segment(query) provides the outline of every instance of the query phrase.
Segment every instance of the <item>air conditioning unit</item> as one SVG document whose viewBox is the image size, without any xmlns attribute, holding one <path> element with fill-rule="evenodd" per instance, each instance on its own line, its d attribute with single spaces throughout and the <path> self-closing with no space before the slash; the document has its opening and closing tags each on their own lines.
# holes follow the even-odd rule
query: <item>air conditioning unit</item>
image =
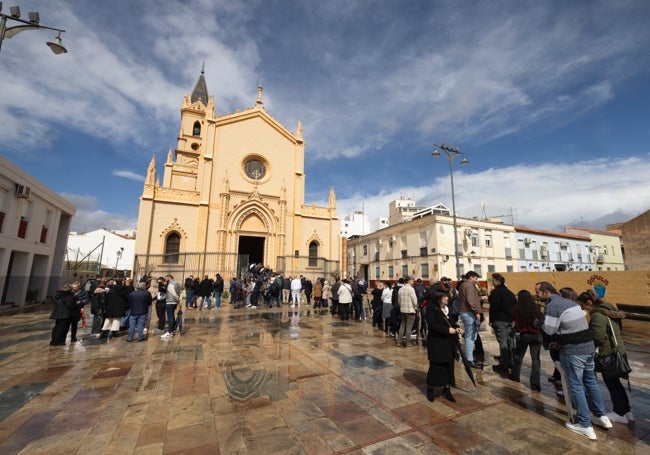
<svg viewBox="0 0 650 455">
<path fill-rule="evenodd" d="M 19 184 L 15 184 L 15 191 L 16 197 L 25 198 L 26 198 L 30 196 L 31 191 L 30 187 L 23 185 Z"/>
<path fill-rule="evenodd" d="M 436 248 L 431 248 L 430 251 L 433 255 L 434 254 L 436 253 Z"/>
</svg>

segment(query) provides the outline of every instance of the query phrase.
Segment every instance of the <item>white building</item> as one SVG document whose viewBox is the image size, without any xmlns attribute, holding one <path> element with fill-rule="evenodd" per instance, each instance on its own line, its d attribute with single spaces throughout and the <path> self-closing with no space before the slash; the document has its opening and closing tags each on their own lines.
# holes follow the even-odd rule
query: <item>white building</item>
<svg viewBox="0 0 650 455">
<path fill-rule="evenodd" d="M 348 239 L 346 249 L 346 269 L 349 276 L 360 276 L 368 280 L 394 281 L 401 277 L 410 276 L 428 281 L 434 281 L 444 276 L 455 278 L 471 270 L 486 278 L 490 273 L 515 271 L 517 264 L 515 226 L 505 224 L 499 219 L 482 220 L 457 217 L 457 244 L 455 248 L 454 224 L 453 215 L 439 213 L 446 211 L 436 205 L 434 210 L 426 210 L 411 219 L 367 235 Z M 458 267 L 456 263 L 456 255 L 454 251 L 458 251 Z M 407 206 L 410 210 L 415 206 Z"/>
<path fill-rule="evenodd" d="M 71 220 L 76 211 L 75 206 L 3 157 L 0 157 L 0 277 L 1 305 L 24 306 L 26 302 L 41 302 L 48 296 L 52 296 L 59 288 Z"/>
<path fill-rule="evenodd" d="M 369 226 L 369 232 L 367 233 L 371 233 L 385 228 L 389 226 L 389 218 L 387 217 L 379 217 L 370 221 Z"/>
<path fill-rule="evenodd" d="M 77 268 L 84 271 L 93 270 L 98 274 L 108 274 L 107 271 L 111 271 L 111 275 L 122 274 L 128 277 L 133 269 L 135 245 L 135 238 L 126 235 L 122 235 L 103 229 L 79 234 L 72 231 L 69 236 L 66 257 L 68 267 L 72 269 Z"/>
<path fill-rule="evenodd" d="M 368 234 L 370 231 L 369 223 L 367 217 L 363 211 L 356 211 L 346 216 L 341 222 L 341 235 L 346 238 L 356 236 Z"/>
</svg>

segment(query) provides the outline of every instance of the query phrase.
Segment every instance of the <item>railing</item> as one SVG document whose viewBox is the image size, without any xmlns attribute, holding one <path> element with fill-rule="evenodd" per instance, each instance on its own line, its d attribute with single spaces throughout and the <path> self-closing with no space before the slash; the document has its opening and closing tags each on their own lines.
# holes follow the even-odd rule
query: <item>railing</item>
<svg viewBox="0 0 650 455">
<path fill-rule="evenodd" d="M 235 253 L 205 252 L 182 252 L 171 255 L 160 254 L 150 255 L 136 255 L 133 268 L 133 274 L 136 279 L 144 275 L 159 277 L 170 273 L 177 279 L 181 279 L 191 275 L 195 277 L 202 277 L 206 275 L 213 278 L 218 272 L 225 278 L 248 276 L 249 272 L 250 259 L 248 255 L 242 255 Z M 338 276 L 340 273 L 338 261 L 332 261 L 318 257 L 288 255 L 277 257 L 275 264 L 265 264 L 267 268 L 272 268 L 274 272 L 283 273 L 284 275 L 297 276 L 301 274 L 314 279 L 320 277 L 330 280 L 332 276 Z"/>
</svg>

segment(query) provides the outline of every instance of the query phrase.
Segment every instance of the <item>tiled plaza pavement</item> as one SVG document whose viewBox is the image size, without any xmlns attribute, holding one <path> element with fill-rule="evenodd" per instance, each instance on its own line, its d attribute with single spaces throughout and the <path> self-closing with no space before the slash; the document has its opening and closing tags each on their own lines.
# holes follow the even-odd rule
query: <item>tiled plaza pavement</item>
<svg viewBox="0 0 650 455">
<path fill-rule="evenodd" d="M 495 375 L 489 367 L 476 373 L 478 388 L 473 387 L 458 364 L 456 372 L 459 388 L 454 390 L 457 404 L 438 398 L 431 404 L 424 397 L 424 375 L 427 368 L 426 351 L 420 347 L 399 348 L 368 322 L 341 322 L 327 314 L 302 307 L 299 313 L 288 308 L 247 310 L 228 307 L 217 310 L 186 310 L 185 334 L 165 341 L 153 335 L 144 343 L 126 343 L 124 335 L 109 341 L 89 339 L 62 347 L 48 347 L 51 326 L 46 307 L 32 313 L 0 316 L 0 454 L 183 454 L 437 454 L 460 453 L 485 454 L 650 454 L 650 373 L 649 322 L 625 321 L 625 336 L 634 371 L 631 378 L 631 397 L 637 422 L 628 426 L 616 423 L 608 432 L 596 427 L 597 443 L 565 430 L 565 406 L 556 396 L 555 386 L 545 380 L 553 365 L 543 351 L 542 393 L 531 393 L 527 386 L 528 367 L 524 366 L 521 385 Z M 489 359 L 496 353 L 494 336 L 487 331 L 481 332 Z"/>
</svg>

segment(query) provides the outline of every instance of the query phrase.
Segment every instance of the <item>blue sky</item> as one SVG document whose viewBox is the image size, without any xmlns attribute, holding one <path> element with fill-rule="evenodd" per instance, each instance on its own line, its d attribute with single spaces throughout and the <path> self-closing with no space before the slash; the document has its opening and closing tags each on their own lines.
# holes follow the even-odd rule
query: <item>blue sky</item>
<svg viewBox="0 0 650 455">
<path fill-rule="evenodd" d="M 16 3 L 23 12 L 40 11 L 41 24 L 67 29 L 62 38 L 69 54 L 54 56 L 43 43 L 55 37 L 51 31 L 27 31 L 3 42 L 0 58 L 0 153 L 77 205 L 73 230 L 134 228 L 145 172 L 153 154 L 161 170 L 169 148 L 175 147 L 183 96 L 191 92 L 205 60 L 205 78 L 219 115 L 255 105 L 258 83 L 264 86 L 264 104 L 268 112 L 292 132 L 301 119 L 306 143 L 306 203 L 326 204 L 330 186 L 336 189 L 339 217 L 363 208 L 369 217 L 387 216 L 387 203 L 401 196 L 414 197 L 419 205 L 451 204 L 448 161 L 431 157 L 434 143 L 452 143 L 464 151 L 471 164 L 462 168 L 455 161 L 456 206 L 460 216 L 493 216 L 513 213 L 515 224 L 558 230 L 572 223 L 595 227 L 632 218 L 650 207 L 650 2 L 644 1 L 337 1 L 233 1 L 193 0 L 90 2 L 86 1 L 5 1 L 3 13 Z"/>
</svg>

